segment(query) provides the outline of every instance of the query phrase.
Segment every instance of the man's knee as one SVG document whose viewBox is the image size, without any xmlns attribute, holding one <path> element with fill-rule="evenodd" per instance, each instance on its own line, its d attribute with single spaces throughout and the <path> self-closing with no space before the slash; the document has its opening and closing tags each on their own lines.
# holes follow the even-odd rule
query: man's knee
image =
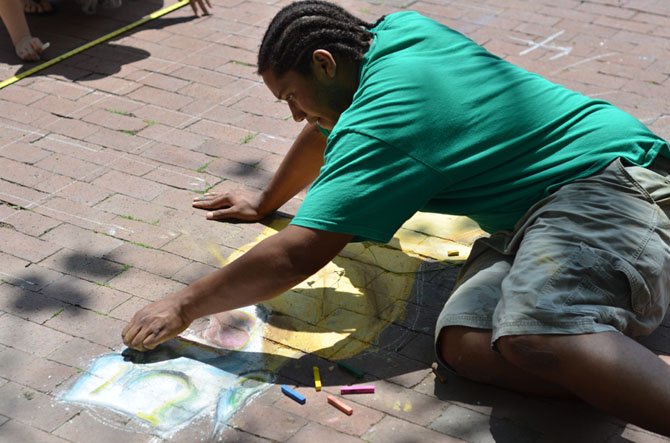
<svg viewBox="0 0 670 443">
<path fill-rule="evenodd" d="M 558 336 L 544 335 L 513 335 L 499 338 L 495 343 L 503 359 L 516 366 L 533 372 L 538 370 L 545 371 L 555 371 L 560 369 L 560 350 L 554 345 Z"/>
<path fill-rule="evenodd" d="M 483 352 L 490 352 L 490 331 L 481 330 L 458 326 L 449 326 L 442 329 L 439 336 L 438 343 L 438 349 L 441 359 L 445 363 L 456 373 L 466 378 L 481 381 L 482 375 L 485 371 L 485 363 L 481 357 Z"/>
</svg>

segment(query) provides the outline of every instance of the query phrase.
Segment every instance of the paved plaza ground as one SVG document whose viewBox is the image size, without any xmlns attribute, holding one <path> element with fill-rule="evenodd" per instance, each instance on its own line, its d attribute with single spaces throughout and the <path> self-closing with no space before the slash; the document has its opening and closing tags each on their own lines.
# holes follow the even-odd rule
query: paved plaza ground
<svg viewBox="0 0 670 443">
<path fill-rule="evenodd" d="M 156 353 L 138 358 L 124 354 L 120 333 L 136 310 L 214 270 L 277 229 L 298 208 L 302 194 L 285 205 L 277 217 L 259 224 L 209 223 L 190 201 L 205 192 L 259 190 L 267 183 L 301 126 L 292 121 L 287 106 L 274 98 L 255 73 L 256 51 L 266 25 L 287 0 L 212 0 L 211 16 L 195 17 L 188 5 L 52 65 L 0 90 L 0 442 L 11 442 L 352 442 L 666 442 L 670 440 L 598 412 L 581 402 L 527 397 L 431 370 L 433 325 L 471 243 L 481 232 L 465 219 L 420 217 L 404 228 L 389 246 L 353 244 L 324 271 L 272 305 L 240 312 L 194 326 L 186 337 L 206 344 L 176 341 Z M 503 58 L 589 96 L 605 99 L 634 115 L 660 135 L 670 140 L 670 1 L 660 0 L 339 0 L 339 4 L 370 21 L 396 10 L 416 10 L 460 31 Z M 28 17 L 33 33 L 51 44 L 43 58 L 53 59 L 169 5 L 172 1 L 124 0 L 122 7 L 84 16 L 72 0 L 60 0 L 56 14 Z M 0 28 L 0 82 L 38 65 L 18 63 L 4 28 Z M 656 352 L 670 354 L 670 317 L 644 344 Z M 375 394 L 339 397 L 340 386 L 355 383 L 374 384 Z M 349 417 L 325 402 L 328 394 L 342 398 L 355 409 Z M 284 383 L 308 398 L 303 406 L 280 393 Z M 313 366 L 319 367 L 324 391 L 313 388 Z M 363 373 L 359 380 L 336 363 L 345 362 Z"/>
</svg>

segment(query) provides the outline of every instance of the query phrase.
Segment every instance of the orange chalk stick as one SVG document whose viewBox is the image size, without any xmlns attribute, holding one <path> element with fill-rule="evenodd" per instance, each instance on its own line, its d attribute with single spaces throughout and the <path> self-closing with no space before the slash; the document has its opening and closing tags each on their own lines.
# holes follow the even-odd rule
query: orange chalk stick
<svg viewBox="0 0 670 443">
<path fill-rule="evenodd" d="M 343 412 L 348 415 L 352 415 L 353 411 L 353 408 L 347 405 L 340 400 L 330 395 L 327 395 L 328 404 L 329 403 L 339 409 Z"/>
</svg>

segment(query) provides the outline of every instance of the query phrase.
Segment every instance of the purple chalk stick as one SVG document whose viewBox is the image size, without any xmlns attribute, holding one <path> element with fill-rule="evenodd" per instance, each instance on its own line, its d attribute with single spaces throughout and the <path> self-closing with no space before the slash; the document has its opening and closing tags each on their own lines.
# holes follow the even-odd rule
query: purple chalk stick
<svg viewBox="0 0 670 443">
<path fill-rule="evenodd" d="M 357 386 L 351 386 L 341 387 L 341 395 L 350 394 L 375 393 L 375 387 L 372 385 L 359 385 Z"/>
</svg>

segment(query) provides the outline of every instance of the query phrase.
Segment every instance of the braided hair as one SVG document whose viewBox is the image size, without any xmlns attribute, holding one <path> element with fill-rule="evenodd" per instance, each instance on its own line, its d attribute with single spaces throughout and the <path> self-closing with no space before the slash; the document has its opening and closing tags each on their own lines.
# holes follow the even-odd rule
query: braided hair
<svg viewBox="0 0 670 443">
<path fill-rule="evenodd" d="M 281 9 L 271 22 L 263 38 L 258 55 L 258 73 L 262 75 L 270 70 L 277 76 L 281 76 L 287 72 L 293 70 L 305 75 L 310 72 L 310 64 L 313 51 L 317 49 L 324 49 L 334 54 L 356 62 L 360 61 L 368 49 L 373 36 L 369 31 L 375 24 L 368 23 L 354 16 L 339 6 L 329 2 L 320 0 L 306 0 L 293 3 Z"/>
</svg>

